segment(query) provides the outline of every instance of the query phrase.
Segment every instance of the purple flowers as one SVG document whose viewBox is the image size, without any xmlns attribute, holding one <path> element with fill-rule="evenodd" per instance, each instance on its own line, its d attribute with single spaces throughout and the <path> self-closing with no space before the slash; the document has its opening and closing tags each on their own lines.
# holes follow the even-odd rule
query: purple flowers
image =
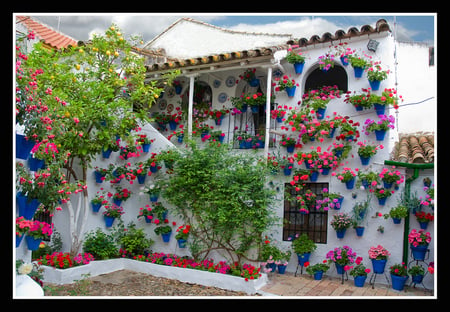
<svg viewBox="0 0 450 312">
<path fill-rule="evenodd" d="M 357 256 L 355 252 L 353 252 L 352 248 L 346 245 L 345 245 L 341 247 L 337 247 L 332 250 L 329 251 L 326 255 L 326 259 L 341 265 L 347 265 L 355 262 L 356 256 Z"/>
<path fill-rule="evenodd" d="M 371 119 L 367 119 L 364 123 L 363 130 L 367 136 L 369 133 L 374 131 L 377 130 L 383 130 L 394 129 L 395 127 L 395 117 L 391 115 L 388 116 L 384 115 L 379 115 L 379 120 L 377 121 Z"/>
</svg>

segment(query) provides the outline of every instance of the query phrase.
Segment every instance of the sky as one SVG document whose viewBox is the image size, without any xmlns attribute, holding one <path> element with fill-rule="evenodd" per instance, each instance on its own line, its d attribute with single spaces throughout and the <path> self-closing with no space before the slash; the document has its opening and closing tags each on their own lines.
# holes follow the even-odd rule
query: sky
<svg viewBox="0 0 450 312">
<path fill-rule="evenodd" d="M 346 31 L 351 27 L 360 27 L 367 24 L 375 26 L 376 21 L 382 18 L 387 20 L 392 30 L 394 25 L 394 13 L 389 15 L 361 14 L 343 14 L 333 15 L 316 13 L 318 14 L 266 13 L 262 14 L 214 13 L 185 14 L 179 13 L 137 14 L 128 13 L 124 14 L 103 14 L 95 13 L 91 14 L 85 13 L 81 14 L 69 13 L 60 14 L 56 13 L 48 14 L 22 14 L 30 15 L 44 23 L 72 37 L 77 40 L 88 40 L 93 33 L 102 33 L 114 22 L 120 27 L 125 35 L 133 35 L 138 34 L 142 36 L 144 42 L 147 43 L 181 17 L 190 17 L 217 26 L 233 30 L 253 32 L 292 34 L 293 38 L 309 38 L 316 34 L 320 35 L 327 31 L 333 34 L 340 28 Z M 401 41 L 407 41 L 424 42 L 432 46 L 435 39 L 435 20 L 437 16 L 431 13 L 421 13 L 409 14 L 395 13 L 395 22 L 397 39 Z"/>
</svg>

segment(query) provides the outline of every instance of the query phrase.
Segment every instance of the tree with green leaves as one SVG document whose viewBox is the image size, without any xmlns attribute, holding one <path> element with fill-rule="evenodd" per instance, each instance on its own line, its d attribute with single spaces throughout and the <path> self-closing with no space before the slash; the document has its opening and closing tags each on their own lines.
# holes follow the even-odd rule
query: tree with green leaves
<svg viewBox="0 0 450 312">
<path fill-rule="evenodd" d="M 117 25 L 112 25 L 101 35 L 94 35 L 90 41 L 62 50 L 49 50 L 41 43 L 34 44 L 33 51 L 26 55 L 17 47 L 16 62 L 16 122 L 24 128 L 24 133 L 28 139 L 47 147 L 51 144 L 51 152 L 44 148 L 41 157 L 45 160 L 47 167 L 65 171 L 64 180 L 58 180 L 62 184 L 86 185 L 87 170 L 92 162 L 105 146 L 109 146 L 116 140 L 116 136 L 125 137 L 134 129 L 149 121 L 147 110 L 155 101 L 163 89 L 156 81 L 146 81 L 145 76 L 146 70 L 143 57 L 136 53 L 135 45 L 137 38 L 126 40 Z M 81 247 L 84 228 L 88 214 L 88 190 L 84 186 L 83 191 L 73 195 L 66 203 L 70 220 L 69 226 L 72 240 L 71 253 L 76 254 Z"/>
</svg>

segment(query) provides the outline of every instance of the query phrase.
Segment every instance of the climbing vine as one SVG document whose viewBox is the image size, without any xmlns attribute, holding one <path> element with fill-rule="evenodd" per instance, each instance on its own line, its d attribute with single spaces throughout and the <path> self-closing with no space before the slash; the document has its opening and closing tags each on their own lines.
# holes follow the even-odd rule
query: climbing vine
<svg viewBox="0 0 450 312">
<path fill-rule="evenodd" d="M 227 145 L 222 145 L 214 142 L 202 148 L 197 147 L 195 143 L 191 143 L 190 147 L 176 164 L 176 169 L 163 187 L 163 195 L 174 207 L 187 224 L 191 224 L 191 234 L 192 240 L 190 244 L 191 252 L 196 259 L 206 259 L 213 250 L 218 251 L 231 260 L 241 263 L 244 258 L 250 260 L 258 261 L 258 253 L 262 235 L 276 220 L 271 205 L 275 192 L 266 186 L 267 167 L 253 155 L 245 153 L 236 154 L 231 151 Z"/>
</svg>

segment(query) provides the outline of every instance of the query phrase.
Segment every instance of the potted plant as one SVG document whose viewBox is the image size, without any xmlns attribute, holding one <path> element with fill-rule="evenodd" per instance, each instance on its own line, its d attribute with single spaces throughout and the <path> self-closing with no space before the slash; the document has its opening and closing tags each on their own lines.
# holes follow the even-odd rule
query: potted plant
<svg viewBox="0 0 450 312">
<path fill-rule="evenodd" d="M 259 84 L 259 79 L 256 78 L 256 68 L 247 68 L 242 75 L 239 75 L 239 78 L 248 82 L 248 84 L 252 87 L 257 87 Z"/>
<path fill-rule="evenodd" d="M 368 252 L 369 256 L 369 259 L 371 259 L 374 273 L 380 274 L 384 273 L 385 266 L 388 258 L 390 256 L 390 252 L 382 246 L 380 245 L 375 246 L 377 247 L 371 246 Z"/>
<path fill-rule="evenodd" d="M 136 141 L 137 144 L 142 145 L 142 149 L 144 153 L 149 152 L 149 150 L 152 142 L 153 144 L 154 140 L 155 139 L 149 139 L 147 135 L 145 134 L 138 134 L 138 138 Z"/>
<path fill-rule="evenodd" d="M 383 148 L 383 145 L 376 145 L 366 144 L 366 141 L 363 142 L 361 141 L 358 142 L 359 147 L 357 152 L 360 158 L 362 166 L 363 165 L 368 165 L 372 156 L 376 155 L 377 151 L 379 148 Z"/>
<path fill-rule="evenodd" d="M 373 104 L 370 100 L 370 92 L 357 94 L 355 90 L 351 96 L 352 93 L 347 93 L 344 101 L 345 103 L 349 103 L 353 105 L 357 111 L 360 111 L 364 109 L 368 109 L 372 107 L 374 105 Z M 363 89 L 363 92 L 367 91 L 367 89 Z"/>
<path fill-rule="evenodd" d="M 305 61 L 305 57 L 303 56 L 301 51 L 299 50 L 297 53 L 293 51 L 292 47 L 288 48 L 288 53 L 286 57 L 286 61 L 291 64 L 293 64 L 294 68 L 296 74 L 300 74 L 302 73 Z"/>
<path fill-rule="evenodd" d="M 379 176 L 383 182 L 385 188 L 387 189 L 391 188 L 394 183 L 398 184 L 399 185 L 404 182 L 404 178 L 400 171 L 396 170 L 394 166 L 390 169 L 386 168 L 383 168 L 379 175 Z"/>
<path fill-rule="evenodd" d="M 288 137 L 290 136 L 283 135 L 280 141 L 280 143 L 281 145 L 286 147 L 288 153 L 293 153 L 295 148 L 295 146 L 297 143 L 297 142 L 295 138 Z"/>
<path fill-rule="evenodd" d="M 357 253 L 353 252 L 352 248 L 346 245 L 345 245 L 341 247 L 337 247 L 332 250 L 331 250 L 326 254 L 326 258 L 330 262 L 334 262 L 336 266 L 337 273 L 340 274 L 344 274 L 344 272 L 350 269 L 350 264 L 353 264 L 356 259 L 356 254 Z"/>
<path fill-rule="evenodd" d="M 421 229 L 417 231 L 416 229 L 412 229 L 410 233 L 408 235 L 408 241 L 410 244 L 412 255 L 415 260 L 424 260 L 425 258 L 426 253 L 428 249 L 428 246 L 431 241 L 431 236 L 429 232 L 425 232 L 425 230 Z"/>
<path fill-rule="evenodd" d="M 92 209 L 94 213 L 97 213 L 103 204 L 107 204 L 108 202 L 105 197 L 97 192 L 97 194 L 92 200 L 91 198 L 91 203 Z"/>
<path fill-rule="evenodd" d="M 384 188 L 379 185 L 373 190 L 369 190 L 372 191 L 374 193 L 378 200 L 378 202 L 380 206 L 384 206 L 388 197 L 390 197 L 395 192 Z"/>
<path fill-rule="evenodd" d="M 389 74 L 389 70 L 382 70 L 382 67 L 380 66 L 380 62 L 375 62 L 372 66 L 368 68 L 367 73 L 367 77 L 369 81 L 371 89 L 375 91 L 379 90 L 380 84 L 383 80 L 387 79 L 387 75 Z"/>
<path fill-rule="evenodd" d="M 277 83 L 273 83 L 273 86 L 276 86 L 274 90 L 278 92 L 281 91 L 286 90 L 288 97 L 292 97 L 295 95 L 295 91 L 298 84 L 294 79 L 291 79 L 290 75 L 284 75 L 281 79 L 279 78 L 275 78 L 275 81 L 277 81 Z"/>
<path fill-rule="evenodd" d="M 404 205 L 400 204 L 395 207 L 391 208 L 388 214 L 384 214 L 384 218 L 386 219 L 390 217 L 391 218 L 392 218 L 394 224 L 400 224 L 402 218 L 406 218 L 407 217 L 409 212 L 407 207 Z"/>
<path fill-rule="evenodd" d="M 417 265 L 410 267 L 407 272 L 411 277 L 414 284 L 418 284 L 422 283 L 424 275 L 425 275 L 425 270 L 422 266 L 418 265 Z"/>
<path fill-rule="evenodd" d="M 309 238 L 307 234 L 303 232 L 300 236 L 296 233 L 295 238 L 292 242 L 292 246 L 291 244 L 293 251 L 297 254 L 298 260 L 298 264 L 302 266 L 304 266 L 305 262 L 308 262 L 311 254 L 315 249 L 316 251 L 317 246 L 313 240 Z"/>
<path fill-rule="evenodd" d="M 276 268 L 277 267 L 275 262 L 276 260 L 280 260 L 282 258 L 281 254 L 282 254 L 281 250 L 275 245 L 271 243 L 268 239 L 267 239 L 263 241 L 263 242 L 260 249 L 260 258 L 263 259 L 262 265 L 266 266 L 265 267 L 264 271 L 267 272 L 275 272 Z"/>
<path fill-rule="evenodd" d="M 340 133 L 336 138 L 337 140 L 350 141 L 356 141 L 356 140 L 360 135 L 358 128 L 359 124 L 359 122 L 354 122 L 353 120 L 345 118 L 340 119 L 340 123 L 339 127 L 340 129 Z"/>
<path fill-rule="evenodd" d="M 395 119 L 392 115 L 388 116 L 384 115 L 378 115 L 379 119 L 380 120 L 376 121 L 371 119 L 366 119 L 363 129 L 364 130 L 366 135 L 370 135 L 370 132 L 375 132 L 376 138 L 379 141 L 383 141 L 387 130 L 396 128 L 395 127 Z"/>
<path fill-rule="evenodd" d="M 357 236 L 362 236 L 364 231 L 364 222 L 366 219 L 368 215 L 368 211 L 370 207 L 370 201 L 371 199 L 369 195 L 366 200 L 362 202 L 358 202 L 353 206 L 352 211 L 353 226 L 356 230 Z"/>
<path fill-rule="evenodd" d="M 179 248 L 185 248 L 186 246 L 186 242 L 188 238 L 191 227 L 190 225 L 180 225 L 182 226 L 178 227 L 176 231 L 177 233 L 175 237 L 177 240 L 177 241 Z"/>
<path fill-rule="evenodd" d="M 49 224 L 50 223 L 43 222 L 36 220 L 29 222 L 29 226 L 25 237 L 27 244 L 29 250 L 37 250 L 43 239 L 48 240 L 52 234 L 53 230 L 53 223 Z"/>
<path fill-rule="evenodd" d="M 322 197 L 323 195 L 323 199 L 328 199 L 328 206 L 333 209 L 338 210 L 341 208 L 342 203 L 344 199 L 344 195 L 343 197 L 339 192 L 337 193 L 330 193 L 328 189 L 324 187 Z"/>
<path fill-rule="evenodd" d="M 224 107 L 221 109 L 211 110 L 210 109 L 209 114 L 212 119 L 214 119 L 216 125 L 221 125 L 222 121 L 225 116 L 225 115 L 229 113 L 229 109 L 227 109 Z"/>
<path fill-rule="evenodd" d="M 349 61 L 354 70 L 354 74 L 355 78 L 361 78 L 363 73 L 365 69 L 369 64 L 369 62 L 364 58 L 356 54 L 352 54 L 349 58 Z"/>
<path fill-rule="evenodd" d="M 343 183 L 346 183 L 346 188 L 349 189 L 353 189 L 355 182 L 355 178 L 357 174 L 357 173 L 352 170 L 352 169 L 348 167 L 344 167 L 342 171 L 343 172 L 338 173 L 334 172 L 333 171 L 332 176 L 336 176 L 338 180 L 339 180 Z M 357 169 L 354 170 L 357 171 Z"/>
<path fill-rule="evenodd" d="M 392 288 L 399 291 L 402 291 L 407 280 L 409 278 L 406 265 L 403 263 L 401 264 L 395 264 L 390 267 L 390 272 L 392 284 Z"/>
<path fill-rule="evenodd" d="M 160 192 L 161 188 L 155 184 L 150 184 L 145 186 L 142 192 L 149 195 L 149 198 L 151 202 L 157 202 Z"/>
<path fill-rule="evenodd" d="M 348 214 L 344 213 L 340 213 L 333 215 L 333 220 L 331 221 L 331 225 L 336 232 L 337 236 L 337 238 L 342 239 L 344 236 L 347 228 L 348 229 L 353 224 L 352 219 Z"/>
<path fill-rule="evenodd" d="M 291 251 L 289 250 L 285 251 L 287 252 L 280 251 L 280 252 L 277 259 L 275 259 L 275 263 L 277 266 L 279 275 L 280 274 L 284 274 L 291 256 Z"/>
<path fill-rule="evenodd" d="M 112 205 L 106 205 L 104 206 L 105 210 L 103 213 L 104 218 L 106 227 L 111 227 L 114 222 L 114 221 L 116 218 L 120 218 L 123 213 L 124 215 L 123 208 L 113 203 Z"/>
<path fill-rule="evenodd" d="M 419 223 L 421 229 L 426 230 L 427 227 L 429 222 L 434 220 L 434 215 L 430 213 L 426 213 L 423 211 L 419 212 L 416 212 L 415 215 L 416 219 Z"/>
<path fill-rule="evenodd" d="M 357 175 L 358 177 L 356 184 L 357 189 L 358 188 L 367 189 L 372 188 L 377 186 L 379 182 L 379 178 L 378 173 L 369 170 L 363 171 L 359 170 Z"/>
<path fill-rule="evenodd" d="M 365 267 L 361 262 L 362 262 L 362 257 L 357 257 L 355 261 L 356 266 L 355 266 L 351 269 L 350 274 L 354 279 L 354 285 L 357 287 L 363 287 L 368 274 L 371 270 L 370 269 Z"/>
<path fill-rule="evenodd" d="M 126 188 L 123 188 L 119 186 L 117 186 L 115 187 L 116 191 L 114 193 L 108 192 L 107 196 L 111 198 L 111 196 L 115 205 L 120 206 L 123 200 L 124 201 L 125 201 L 131 197 L 132 192 Z"/>
<path fill-rule="evenodd" d="M 373 93 L 370 96 L 370 101 L 373 105 L 377 113 L 377 115 L 383 115 L 385 111 L 386 106 L 391 105 L 395 108 L 393 109 L 398 109 L 398 107 L 399 101 L 403 101 L 403 99 L 401 95 L 397 96 L 397 91 L 393 88 L 385 88 L 381 95 L 377 95 Z"/>
<path fill-rule="evenodd" d="M 287 111 L 286 110 L 286 106 L 284 109 L 282 105 L 278 105 L 275 109 L 271 110 L 271 118 L 277 120 L 277 122 L 282 122 L 283 117 L 285 116 Z"/>
<path fill-rule="evenodd" d="M 16 218 L 16 248 L 19 247 L 20 244 L 23 238 L 31 226 L 33 221 L 27 220 L 22 216 Z"/>
<path fill-rule="evenodd" d="M 167 225 L 160 225 L 162 226 L 157 226 L 154 230 L 155 234 L 160 235 L 161 235 L 163 242 L 167 243 L 170 241 L 170 237 L 172 232 L 172 230 L 171 226 Z"/>
<path fill-rule="evenodd" d="M 321 280 L 323 275 L 323 273 L 327 272 L 330 267 L 327 262 L 327 260 L 323 260 L 323 262 L 322 263 L 318 263 L 313 265 L 309 265 L 309 261 L 305 263 L 306 271 L 307 273 L 312 275 L 314 276 L 314 280 Z"/>
<path fill-rule="evenodd" d="M 327 54 L 319 56 L 318 59 L 319 67 L 322 71 L 327 72 L 330 68 L 334 68 L 334 56 L 333 54 L 327 53 Z"/>
<path fill-rule="evenodd" d="M 144 209 L 144 207 L 139 208 L 139 212 L 137 217 L 138 219 L 142 217 L 143 217 L 146 222 L 147 223 L 151 223 L 151 222 L 153 218 L 153 212 L 151 206 L 147 204 Z"/>
</svg>

